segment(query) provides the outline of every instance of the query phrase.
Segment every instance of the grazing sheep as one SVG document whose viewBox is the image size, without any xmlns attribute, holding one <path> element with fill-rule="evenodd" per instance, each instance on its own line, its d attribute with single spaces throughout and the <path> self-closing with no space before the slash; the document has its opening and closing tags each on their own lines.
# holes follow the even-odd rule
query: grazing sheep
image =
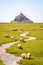
<svg viewBox="0 0 43 65">
<path fill-rule="evenodd" d="M 21 44 L 18 44 L 18 48 L 21 49 L 22 49 L 22 48 Z"/>
<path fill-rule="evenodd" d="M 17 39 L 14 39 L 14 41 L 17 41 Z"/>
<path fill-rule="evenodd" d="M 11 39 L 14 39 L 14 36 L 11 36 Z"/>
<path fill-rule="evenodd" d="M 27 53 L 27 59 L 30 59 L 31 58 L 31 54 L 29 53 Z"/>
<path fill-rule="evenodd" d="M 9 35 L 7 34 L 4 35 L 5 38 L 9 38 Z"/>
<path fill-rule="evenodd" d="M 42 27 L 43 27 L 43 25 L 39 26 Z"/>
<path fill-rule="evenodd" d="M 43 28 L 40 29 L 43 30 Z"/>
<path fill-rule="evenodd" d="M 20 42 L 25 42 L 23 38 L 20 38 Z"/>
<path fill-rule="evenodd" d="M 26 59 L 26 54 L 24 52 L 22 55 L 21 53 L 21 58 Z"/>
<path fill-rule="evenodd" d="M 17 31 L 19 29 L 16 28 L 12 28 L 12 31 Z"/>
<path fill-rule="evenodd" d="M 30 59 L 31 58 L 31 54 L 29 53 L 25 54 L 24 52 L 22 55 L 21 53 L 21 58 L 26 59 Z"/>
</svg>

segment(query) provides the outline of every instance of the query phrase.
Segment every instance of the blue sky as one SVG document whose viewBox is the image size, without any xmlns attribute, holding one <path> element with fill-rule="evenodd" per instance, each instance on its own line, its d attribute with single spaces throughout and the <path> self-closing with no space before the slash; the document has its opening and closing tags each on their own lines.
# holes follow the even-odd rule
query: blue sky
<svg viewBox="0 0 43 65">
<path fill-rule="evenodd" d="M 43 0 L 0 0 L 0 22 L 9 22 L 14 19 L 16 15 L 20 14 L 21 10 L 22 12 L 22 13 L 28 17 L 30 19 L 37 23 L 39 22 L 42 23 L 43 21 Z"/>
</svg>

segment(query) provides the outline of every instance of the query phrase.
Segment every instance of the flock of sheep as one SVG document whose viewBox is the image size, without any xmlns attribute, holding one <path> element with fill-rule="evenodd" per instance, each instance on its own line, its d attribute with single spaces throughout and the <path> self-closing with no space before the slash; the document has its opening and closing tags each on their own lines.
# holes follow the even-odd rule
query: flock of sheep
<svg viewBox="0 0 43 65">
<path fill-rule="evenodd" d="M 26 59 L 30 59 L 31 58 L 31 54 L 29 53 L 25 54 L 24 52 L 22 55 L 21 53 L 21 58 Z M 22 45 L 20 44 L 17 45 L 19 49 L 22 49 Z M 10 36 L 7 34 L 4 35 L 5 38 L 9 38 Z M 26 41 L 22 38 L 20 38 L 20 42 L 24 42 Z M 16 27 L 15 30 L 13 27 L 12 31 L 17 31 Z M 14 36 L 11 36 L 11 39 L 14 39 Z M 17 41 L 17 39 L 14 40 Z"/>
<path fill-rule="evenodd" d="M 31 58 L 31 54 L 29 53 L 25 54 L 24 52 L 22 55 L 21 53 L 21 58 L 26 59 L 30 59 Z M 21 49 L 22 49 L 22 45 L 20 44 L 18 44 L 18 48 Z"/>
</svg>

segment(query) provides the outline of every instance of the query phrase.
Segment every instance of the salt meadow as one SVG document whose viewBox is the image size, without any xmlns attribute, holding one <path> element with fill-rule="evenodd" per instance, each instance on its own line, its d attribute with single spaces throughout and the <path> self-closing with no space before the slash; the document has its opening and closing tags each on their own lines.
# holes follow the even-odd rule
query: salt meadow
<svg viewBox="0 0 43 65">
<path fill-rule="evenodd" d="M 6 24 L 2 24 L 0 23 L 0 48 L 3 44 L 6 44 L 8 43 L 11 42 L 11 43 L 14 43 L 14 42 L 20 41 L 21 37 L 25 42 L 22 41 L 22 42 L 19 42 L 15 44 L 11 44 L 10 48 L 8 44 L 8 48 L 6 49 L 6 53 L 9 53 L 15 56 L 16 55 L 17 57 L 21 57 L 21 54 L 22 54 L 24 53 L 27 54 L 27 53 L 30 53 L 31 54 L 31 59 L 22 59 L 21 60 L 17 62 L 19 65 L 43 65 L 43 24 L 40 23 L 39 25 L 38 23 L 36 24 L 36 23 L 10 23 L 8 24 L 7 22 Z M 21 44 L 22 45 L 23 49 L 20 49 L 17 47 L 18 44 Z M 2 63 L 3 60 L 1 59 L 1 55 L 0 55 L 0 60 L 2 60 L 2 61 L 0 61 L 0 65 L 2 65 L 5 64 L 4 62 Z M 22 36 L 24 32 L 25 33 L 27 30 L 29 33 L 26 34 L 26 36 L 24 35 L 24 36 Z M 5 37 L 6 33 L 9 37 Z M 12 30 L 12 29 L 16 29 L 16 30 Z M 1 51 L 3 52 L 1 49 L 0 52 L 1 53 Z M 32 41 L 31 38 L 32 38 Z M 12 38 L 12 37 L 14 37 Z M 22 34 L 22 35 L 21 34 Z M 28 40 L 27 40 L 28 39 Z M 27 40 L 27 41 L 26 40 Z M 7 64 L 6 64 L 7 65 Z M 9 64 L 10 65 L 10 64 Z M 16 65 L 16 64 L 15 65 Z"/>
</svg>

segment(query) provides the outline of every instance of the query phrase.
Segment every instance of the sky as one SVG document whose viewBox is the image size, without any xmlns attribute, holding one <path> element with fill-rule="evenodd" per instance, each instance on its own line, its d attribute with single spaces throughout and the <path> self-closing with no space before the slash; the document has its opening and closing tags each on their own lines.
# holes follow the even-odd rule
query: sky
<svg viewBox="0 0 43 65">
<path fill-rule="evenodd" d="M 33 21 L 35 22 L 33 23 L 43 23 L 43 0 L 0 0 L 0 22 L 9 22 L 15 18 L 15 16 L 19 15 L 22 10 L 22 12 L 23 14 Z"/>
</svg>

